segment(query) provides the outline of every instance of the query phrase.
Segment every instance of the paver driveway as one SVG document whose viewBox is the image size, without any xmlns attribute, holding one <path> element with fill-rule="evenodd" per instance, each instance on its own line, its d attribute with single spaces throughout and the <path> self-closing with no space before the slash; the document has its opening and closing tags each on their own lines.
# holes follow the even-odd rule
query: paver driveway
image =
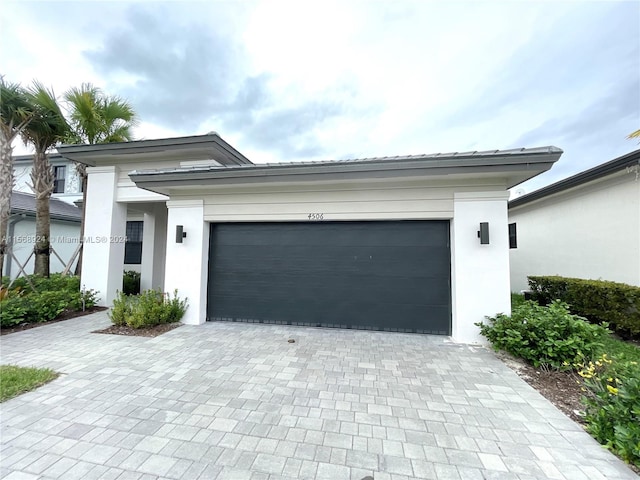
<svg viewBox="0 0 640 480">
<path fill-rule="evenodd" d="M 2 404 L 2 459 L 0 476 L 9 479 L 156 479 L 359 479 L 371 474 L 376 480 L 427 479 L 630 479 L 636 476 L 485 349 L 453 344 L 443 337 L 372 332 L 221 323 L 181 327 L 154 339 L 93 334 L 89 332 L 109 324 L 105 313 L 100 313 L 1 337 L 2 363 L 53 367 L 64 375 L 46 386 Z"/>
</svg>

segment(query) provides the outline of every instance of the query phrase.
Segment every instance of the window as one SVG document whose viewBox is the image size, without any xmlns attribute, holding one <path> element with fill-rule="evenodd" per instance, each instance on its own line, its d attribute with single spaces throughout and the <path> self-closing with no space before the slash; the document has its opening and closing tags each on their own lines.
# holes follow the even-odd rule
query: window
<svg viewBox="0 0 640 480">
<path fill-rule="evenodd" d="M 126 232 L 127 240 L 125 244 L 125 255 L 124 264 L 141 264 L 142 251 L 143 221 L 128 221 L 126 225 Z"/>
<path fill-rule="evenodd" d="M 513 249 L 517 248 L 517 238 L 516 223 L 511 223 L 508 225 L 509 237 L 509 248 Z"/>
<path fill-rule="evenodd" d="M 66 166 L 54 166 L 54 188 L 53 193 L 64 193 L 65 187 Z"/>
</svg>

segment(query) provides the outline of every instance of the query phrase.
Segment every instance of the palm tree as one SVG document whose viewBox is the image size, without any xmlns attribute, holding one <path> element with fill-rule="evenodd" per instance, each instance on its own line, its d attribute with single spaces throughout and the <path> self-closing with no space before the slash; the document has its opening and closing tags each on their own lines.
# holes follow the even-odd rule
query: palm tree
<svg viewBox="0 0 640 480">
<path fill-rule="evenodd" d="M 12 145 L 13 141 L 28 124 L 31 119 L 32 111 L 24 90 L 19 84 L 5 82 L 4 77 L 0 76 L 0 280 L 3 272 L 4 257 L 7 245 L 7 232 L 10 210 L 11 193 L 15 183 L 13 166 Z"/>
<path fill-rule="evenodd" d="M 49 211 L 50 197 L 54 188 L 54 174 L 46 152 L 67 136 L 69 131 L 69 125 L 65 119 L 53 91 L 46 88 L 38 81 L 34 81 L 33 85 L 27 89 L 27 97 L 34 110 L 34 114 L 32 119 L 22 132 L 22 138 L 26 144 L 31 144 L 35 150 L 33 167 L 31 173 L 31 187 L 34 192 L 36 201 L 35 261 L 34 266 L 34 273 L 38 275 L 49 276 L 50 259 L 50 215 Z"/>
<path fill-rule="evenodd" d="M 89 144 L 121 142 L 133 140 L 132 128 L 137 125 L 138 121 L 136 113 L 128 102 L 116 96 L 107 96 L 98 88 L 89 83 L 85 83 L 79 88 L 73 88 L 66 92 L 64 96 L 70 112 L 69 116 L 71 129 L 65 143 L 78 144 L 82 143 Z M 80 238 L 84 239 L 84 225 L 87 184 L 86 164 L 76 163 L 76 170 L 81 180 L 83 194 L 81 231 Z M 82 262 L 82 248 L 76 268 L 76 275 L 81 274 Z"/>
<path fill-rule="evenodd" d="M 640 140 L 640 129 L 638 130 L 637 130 L 628 135 L 627 138 L 630 139 L 639 138 Z"/>
</svg>

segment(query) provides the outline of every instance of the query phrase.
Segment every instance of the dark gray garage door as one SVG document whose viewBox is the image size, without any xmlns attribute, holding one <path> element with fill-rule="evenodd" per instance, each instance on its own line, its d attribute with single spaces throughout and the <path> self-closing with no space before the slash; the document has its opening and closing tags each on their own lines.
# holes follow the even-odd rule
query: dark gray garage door
<svg viewBox="0 0 640 480">
<path fill-rule="evenodd" d="M 401 222 L 339 222 L 215 224 L 211 225 L 208 295 L 208 320 L 271 323 L 441 334 L 450 334 L 450 258 L 448 221 L 405 221 Z"/>
</svg>

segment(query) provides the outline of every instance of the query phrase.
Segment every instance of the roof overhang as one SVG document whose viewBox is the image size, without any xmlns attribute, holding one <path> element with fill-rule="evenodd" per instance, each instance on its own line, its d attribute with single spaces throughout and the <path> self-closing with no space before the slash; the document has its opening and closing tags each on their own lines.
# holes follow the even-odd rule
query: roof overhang
<svg viewBox="0 0 640 480">
<path fill-rule="evenodd" d="M 57 147 L 57 151 L 64 157 L 77 162 L 91 166 L 110 165 L 132 162 L 150 162 L 164 160 L 178 160 L 182 161 L 197 160 L 214 160 L 223 165 L 249 165 L 253 163 L 215 133 L 210 133 L 205 135 L 126 142 L 86 145 L 64 145 Z"/>
<path fill-rule="evenodd" d="M 537 148 L 486 152 L 478 152 L 378 158 L 339 161 L 286 163 L 275 164 L 216 167 L 197 167 L 134 171 L 129 175 L 133 182 L 140 188 L 167 195 L 177 191 L 220 185 L 270 183 L 312 182 L 411 177 L 430 177 L 441 178 L 449 176 L 468 178 L 491 177 L 502 179 L 507 189 L 550 169 L 563 153 L 558 147 Z"/>
<path fill-rule="evenodd" d="M 525 195 L 515 198 L 509 202 L 509 208 L 516 208 L 547 197 L 593 182 L 633 167 L 637 168 L 640 164 L 640 149 L 638 149 L 615 159 L 551 184 Z"/>
</svg>

